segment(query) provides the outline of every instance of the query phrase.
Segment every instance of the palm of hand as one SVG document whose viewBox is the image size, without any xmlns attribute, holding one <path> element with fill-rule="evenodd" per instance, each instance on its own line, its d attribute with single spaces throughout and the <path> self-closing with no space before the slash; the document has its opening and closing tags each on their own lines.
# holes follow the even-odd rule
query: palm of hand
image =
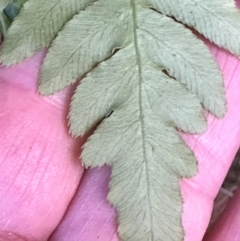
<svg viewBox="0 0 240 241">
<path fill-rule="evenodd" d="M 83 140 L 71 138 L 68 132 L 66 117 L 71 94 L 71 89 L 51 97 L 42 97 L 36 94 L 36 83 L 38 70 L 44 53 L 39 53 L 32 58 L 13 68 L 0 68 L 0 99 L 1 107 L 0 128 L 1 132 L 0 171 L 0 230 L 0 240 L 22 240 L 6 233 L 15 233 L 28 240 L 41 241 L 45 240 L 54 241 L 76 241 L 80 240 L 93 241 L 117 241 L 115 214 L 106 201 L 110 171 L 107 167 L 84 171 L 78 159 Z M 185 241 L 201 241 L 210 219 L 213 200 L 219 189 L 234 156 L 239 146 L 240 138 L 240 116 L 236 109 L 240 104 L 240 84 L 238 80 L 240 75 L 240 69 L 236 69 L 240 61 L 229 54 L 212 48 L 220 63 L 225 79 L 225 85 L 227 89 L 228 112 L 224 120 L 217 120 L 211 116 L 208 117 L 209 128 L 207 132 L 202 135 L 194 136 L 183 135 L 183 137 L 194 151 L 199 161 L 199 173 L 195 178 L 181 181 L 182 193 L 185 202 L 184 207 L 183 222 L 186 233 Z M 240 197 L 239 191 L 225 215 L 203 241 L 226 241 L 235 240 L 237 235 L 236 225 L 240 223 L 240 209 L 238 210 L 236 204 Z"/>
</svg>

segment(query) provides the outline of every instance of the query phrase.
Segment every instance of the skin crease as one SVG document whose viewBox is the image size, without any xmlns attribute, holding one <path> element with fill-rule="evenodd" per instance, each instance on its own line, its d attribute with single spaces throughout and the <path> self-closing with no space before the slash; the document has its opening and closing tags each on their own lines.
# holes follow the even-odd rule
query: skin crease
<svg viewBox="0 0 240 241">
<path fill-rule="evenodd" d="M 80 154 L 80 149 L 84 140 L 79 138 L 74 139 L 69 135 L 66 117 L 73 88 L 69 88 L 51 97 L 43 97 L 36 94 L 38 71 L 45 53 L 42 52 L 16 66 L 0 69 L 0 165 L 0 241 L 118 241 L 117 235 L 116 216 L 114 211 L 106 201 L 110 171 L 108 167 L 84 171 L 78 158 Z M 229 53 L 208 44 L 219 64 L 225 79 L 226 95 L 228 103 L 228 111 L 224 119 L 219 120 L 208 114 L 208 129 L 204 134 L 193 136 L 182 134 L 183 138 L 194 151 L 199 161 L 199 173 L 191 179 L 182 180 L 180 184 L 184 201 L 183 225 L 186 233 L 184 241 L 240 241 L 239 227 L 240 223 L 240 189 L 236 194 L 222 216 L 212 229 L 204 236 L 210 217 L 214 199 L 223 181 L 240 144 L 240 115 L 237 109 L 240 105 L 240 61 Z"/>
</svg>

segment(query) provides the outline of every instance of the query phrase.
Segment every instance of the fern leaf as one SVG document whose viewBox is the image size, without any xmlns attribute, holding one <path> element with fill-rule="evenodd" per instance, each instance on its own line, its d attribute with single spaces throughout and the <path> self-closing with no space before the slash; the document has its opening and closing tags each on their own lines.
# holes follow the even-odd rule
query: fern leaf
<svg viewBox="0 0 240 241">
<path fill-rule="evenodd" d="M 20 13 L 9 29 L 8 34 L 6 40 L 3 45 L 1 57 L 0 61 L 4 64 L 7 65 L 17 64 L 24 59 L 31 56 L 37 51 L 47 47 L 56 36 L 66 22 L 74 16 L 78 12 L 83 9 L 90 4 L 94 0 L 67 0 L 53 0 L 49 1 L 29 0 L 24 6 Z"/>
<path fill-rule="evenodd" d="M 146 43 L 149 58 L 151 58 L 154 63 L 165 68 L 171 76 L 173 76 L 187 86 L 187 88 L 197 95 L 207 110 L 209 110 L 217 116 L 222 118 L 226 110 L 224 103 L 225 101 L 223 97 L 224 95 L 222 79 L 220 75 L 218 67 L 204 44 L 193 37 L 192 33 L 178 24 L 159 14 L 148 12 L 139 22 L 142 37 Z M 178 42 L 173 36 L 173 32 L 177 36 Z M 208 67 L 205 63 L 209 63 Z M 213 95 L 217 98 L 212 98 Z M 157 48 L 159 51 L 155 52 Z"/>
<path fill-rule="evenodd" d="M 75 82 L 77 78 L 82 76 L 96 64 L 111 56 L 113 49 L 116 48 L 122 47 L 122 45 L 129 36 L 129 27 L 128 21 L 130 13 L 124 6 L 123 0 L 115 0 L 114 5 L 109 5 L 109 2 L 103 1 L 98 2 L 76 16 L 67 24 L 53 43 L 45 60 L 40 75 L 40 90 L 41 94 L 46 95 L 54 93 Z"/>
<path fill-rule="evenodd" d="M 223 83 L 219 68 L 205 45 L 188 29 L 184 25 L 173 20 L 171 16 L 193 27 L 220 46 L 240 55 L 239 13 L 231 0 L 214 0 L 210 1 L 190 0 L 171 0 L 167 1 L 159 0 L 81 0 L 59 0 L 47 1 L 29 0 L 9 30 L 8 36 L 3 47 L 1 59 L 7 64 L 14 64 L 31 55 L 36 51 L 50 45 L 50 47 L 40 72 L 39 90 L 42 95 L 52 94 L 81 79 L 72 100 L 69 116 L 70 129 L 74 136 L 82 136 L 100 121 L 101 123 L 85 144 L 81 157 L 86 166 L 96 167 L 107 164 L 112 166 L 111 188 L 108 198 L 118 211 L 119 234 L 122 241 L 181 241 L 184 237 L 184 231 L 181 223 L 182 201 L 179 185 L 179 179 L 195 175 L 197 171 L 197 162 L 193 153 L 184 143 L 178 134 L 178 130 L 195 134 L 203 132 L 206 128 L 203 107 L 218 117 L 223 117 L 226 111 Z M 106 119 L 108 113 L 113 113 Z M 37 15 L 37 19 L 32 17 Z"/>
<path fill-rule="evenodd" d="M 180 21 L 187 24 L 192 27 L 193 27 L 201 33 L 206 37 L 221 47 L 225 48 L 234 54 L 239 56 L 240 54 L 239 41 L 240 43 L 240 14 L 239 9 L 237 9 L 233 0 L 213 0 L 209 1 L 195 0 L 167 0 L 169 1 L 161 0 L 144 0 L 146 4 L 150 4 L 159 11 L 167 15 L 173 16 Z"/>
<path fill-rule="evenodd" d="M 176 126 L 189 128 L 195 131 L 202 131 L 206 124 L 202 115 L 200 102 L 196 96 L 188 92 L 186 88 L 175 80 L 170 78 L 148 64 L 147 59 L 143 59 L 144 64 L 139 64 L 138 55 L 142 56 L 144 51 L 140 45 L 136 53 L 135 46 L 131 45 L 118 53 L 108 61 L 95 69 L 92 74 L 87 77 L 79 87 L 79 91 L 82 85 L 92 86 L 91 80 L 97 75 L 96 82 L 104 88 L 106 79 L 113 84 L 119 87 L 116 96 L 112 90 L 112 95 L 107 95 L 110 100 L 113 100 L 113 114 L 102 123 L 84 146 L 82 157 L 86 166 L 98 166 L 106 163 L 112 165 L 112 171 L 111 190 L 109 194 L 109 200 L 116 207 L 119 214 L 119 220 L 120 226 L 119 230 L 122 240 L 140 241 L 151 240 L 182 240 L 183 234 L 181 223 L 182 202 L 178 183 L 180 177 L 188 177 L 194 175 L 197 171 L 196 161 L 192 152 L 185 146 L 174 128 Z M 115 78 L 108 77 L 110 68 L 120 62 L 126 62 L 124 72 L 120 69 L 116 70 Z M 107 102 L 105 94 L 96 99 L 91 99 L 87 106 L 94 106 L 95 101 L 103 105 L 102 100 Z M 77 103 L 79 113 L 86 108 L 86 104 L 80 106 L 76 98 L 73 103 L 73 108 Z M 87 115 L 81 119 L 88 119 L 92 112 L 83 112 Z M 189 101 L 193 103 L 194 108 L 189 108 Z M 80 97 L 80 93 L 76 92 L 75 98 Z M 172 183 L 170 188 L 167 183 Z M 124 102 L 123 96 L 127 97 Z M 127 89 L 131 91 L 126 94 Z M 74 113 L 72 108 L 71 113 Z"/>
<path fill-rule="evenodd" d="M 71 105 L 70 117 L 71 131 L 77 136 L 82 135 L 112 110 L 113 114 L 102 123 L 84 146 L 82 157 L 85 166 L 100 166 L 106 163 L 113 166 L 111 186 L 109 197 L 110 202 L 117 208 L 119 214 L 120 236 L 123 240 L 139 241 L 152 240 L 180 240 L 184 237 L 181 225 L 181 198 L 178 184 L 179 178 L 192 176 L 197 171 L 195 158 L 191 151 L 186 148 L 174 128 L 178 128 L 193 133 L 203 132 L 206 126 L 200 102 L 204 102 L 205 106 L 219 115 L 223 115 L 225 110 L 222 81 L 216 65 L 206 47 L 188 30 L 168 17 L 158 14 L 152 10 L 138 9 L 132 5 L 133 14 L 131 17 L 134 34 L 131 35 L 131 43 L 126 47 L 121 49 L 111 58 L 97 67 L 84 78 L 78 87 Z M 161 69 L 166 69 L 178 78 L 179 82 L 162 73 Z M 204 59 L 208 62 L 211 75 L 206 75 L 202 69 L 205 65 Z M 212 95 L 208 96 L 209 90 L 216 93 L 217 100 L 213 100 Z M 166 186 L 169 181 L 173 186 L 168 190 Z M 179 37 L 176 43 L 175 33 Z M 165 193 L 163 197 L 159 196 L 161 192 Z M 161 227 L 156 226 L 161 223 Z"/>
</svg>

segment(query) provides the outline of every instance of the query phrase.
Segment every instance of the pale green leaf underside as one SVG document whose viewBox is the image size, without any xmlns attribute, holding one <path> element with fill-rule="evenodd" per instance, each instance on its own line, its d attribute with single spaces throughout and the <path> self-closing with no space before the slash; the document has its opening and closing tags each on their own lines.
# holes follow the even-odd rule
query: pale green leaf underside
<svg viewBox="0 0 240 241">
<path fill-rule="evenodd" d="M 74 16 L 78 12 L 83 9 L 95 0 L 59 0 L 43 1 L 29 0 L 25 5 L 11 26 L 8 32 L 7 38 L 3 45 L 2 52 L 0 60 L 4 65 L 10 65 L 18 63 L 24 59 L 31 56 L 37 51 L 47 47 L 56 36 L 66 22 Z"/>
<path fill-rule="evenodd" d="M 40 85 L 40 92 L 45 95 L 54 93 L 75 82 L 78 77 L 81 77 L 95 65 L 111 55 L 114 48 L 123 47 L 125 40 L 129 38 L 130 31 L 129 26 L 130 12 L 124 5 L 124 1 L 115 1 L 113 6 L 107 1 L 98 2 L 76 16 L 70 21 L 66 25 L 55 40 L 44 62 L 40 75 L 41 80 Z M 128 33 L 126 35 L 122 33 Z"/>
<path fill-rule="evenodd" d="M 187 24 L 193 27 L 201 33 L 206 37 L 218 45 L 227 49 L 231 52 L 236 55 L 240 55 L 240 49 L 239 45 L 240 41 L 240 14 L 239 9 L 236 8 L 234 0 L 211 0 L 207 1 L 199 0 L 156 0 L 144 0 L 144 1 L 163 13 L 174 17 L 182 22 Z"/>
<path fill-rule="evenodd" d="M 109 103 L 114 111 L 112 115 L 102 123 L 84 146 L 82 157 L 86 166 L 100 166 L 106 163 L 112 166 L 111 190 L 109 194 L 109 199 L 119 212 L 119 232 L 122 240 L 140 241 L 151 240 L 181 240 L 183 236 L 181 221 L 182 201 L 178 184 L 179 177 L 188 177 L 194 175 L 197 170 L 196 161 L 192 153 L 183 143 L 173 126 L 181 125 L 195 129 L 201 129 L 205 127 L 205 122 L 201 112 L 201 108 L 199 100 L 185 89 L 181 84 L 166 76 L 156 69 L 146 64 L 142 74 L 139 74 L 136 53 L 132 44 L 120 51 L 105 64 L 98 67 L 83 82 L 79 87 L 72 105 L 85 113 L 83 120 L 92 118 L 91 114 L 95 115 L 93 107 L 96 102 L 102 102 L 102 106 Z M 94 79 L 97 86 L 96 100 L 91 100 L 92 94 L 89 98 L 89 113 L 84 112 L 86 107 L 81 108 L 77 99 L 81 94 L 81 85 L 84 91 L 93 84 Z M 115 73 L 110 83 L 105 84 L 105 79 L 109 69 Z M 105 87 L 109 87 L 111 94 L 98 96 Z M 189 100 L 194 104 L 191 108 L 185 107 Z M 114 67 L 121 62 L 123 69 Z M 111 85 L 118 90 L 111 91 Z M 179 94 L 175 96 L 174 88 Z M 171 103 L 174 98 L 177 102 Z M 73 108 L 71 113 L 75 114 Z M 98 75 L 100 72 L 100 80 Z M 107 100 L 111 100 L 110 104 Z"/>
<path fill-rule="evenodd" d="M 107 164 L 112 166 L 109 200 L 117 209 L 119 216 L 119 234 L 122 241 L 183 241 L 184 233 L 181 222 L 182 202 L 179 185 L 179 178 L 194 176 L 197 171 L 197 164 L 193 153 L 183 142 L 176 130 L 180 130 L 194 134 L 203 132 L 207 127 L 203 112 L 203 107 L 219 117 L 223 116 L 226 110 L 222 77 L 216 63 L 206 46 L 185 26 L 168 17 L 170 15 L 195 28 L 212 41 L 236 54 L 240 51 L 240 31 L 238 26 L 240 15 L 230 0 L 217 1 L 189 0 L 142 0 L 56 1 L 41 0 L 41 4 L 36 0 L 29 0 L 10 29 L 8 37 L 3 47 L 1 59 L 7 64 L 14 64 L 41 48 L 51 45 L 40 72 L 40 93 L 44 95 L 52 94 L 81 79 L 73 98 L 69 118 L 71 132 L 76 136 L 82 136 L 96 124 L 102 121 L 85 145 L 82 154 L 82 159 L 85 165 L 95 167 Z M 26 28 L 27 34 L 18 46 L 13 38 L 21 35 L 20 26 Z M 32 16 L 37 8 L 42 10 L 38 12 L 40 21 L 31 23 L 27 28 L 26 23 Z M 109 118 L 104 117 L 113 111 Z"/>
<path fill-rule="evenodd" d="M 204 131 L 206 125 L 202 112 L 200 101 L 195 94 L 191 94 L 184 85 L 159 71 L 165 66 L 157 57 L 163 51 L 166 44 L 158 42 L 156 37 L 149 37 L 147 30 L 161 36 L 167 35 L 168 39 L 175 38 L 173 33 L 182 35 L 182 31 L 190 37 L 190 42 L 186 43 L 186 47 L 194 43 L 194 47 L 200 47 L 203 57 L 211 59 L 209 53 L 204 45 L 200 44 L 192 34 L 179 25 L 180 30 L 174 27 L 174 23 L 171 19 L 147 9 L 141 8 L 133 19 L 131 26 L 133 34 L 129 36 L 129 43 L 107 61 L 101 64 L 84 78 L 76 91 L 71 107 L 70 117 L 71 129 L 74 134 L 81 135 L 113 109 L 113 114 L 102 123 L 84 146 L 82 158 L 86 166 L 100 166 L 106 163 L 113 167 L 109 199 L 118 210 L 120 227 L 119 232 L 122 240 L 141 241 L 150 240 L 154 241 L 163 240 L 181 240 L 184 236 L 181 223 L 182 202 L 178 182 L 180 177 L 188 177 L 194 175 L 197 170 L 196 161 L 192 153 L 181 140 L 174 127 L 193 133 Z M 157 33 L 154 24 L 145 20 L 150 18 L 166 26 L 166 29 L 172 29 L 172 34 L 162 29 L 163 33 Z M 221 80 L 214 62 L 210 61 L 211 69 L 215 69 L 215 77 L 219 75 L 217 86 L 221 91 Z M 148 46 L 152 47 L 155 53 L 153 56 Z M 194 66 L 193 60 L 189 68 Z M 171 181 L 171 187 L 166 185 Z M 154 46 L 155 41 L 160 45 Z M 199 60 L 194 64 L 201 64 Z M 171 48 L 169 56 L 171 61 Z M 138 30 L 135 25 L 139 24 Z"/>
<path fill-rule="evenodd" d="M 113 110 L 113 114 L 102 123 L 84 146 L 82 158 L 86 166 L 100 166 L 106 163 L 113 167 L 109 199 L 118 210 L 120 227 L 120 237 L 124 240 L 138 241 L 153 240 L 181 240 L 184 236 L 181 224 L 181 217 L 182 203 L 178 183 L 180 177 L 189 177 L 195 174 L 197 170 L 195 158 L 192 153 L 182 142 L 174 128 L 179 128 L 186 132 L 197 133 L 201 132 L 205 129 L 206 125 L 202 111 L 201 102 L 214 113 L 220 116 L 224 115 L 225 109 L 222 81 L 219 71 L 209 52 L 205 46 L 195 38 L 191 32 L 169 18 L 147 9 L 129 5 L 126 1 L 124 8 L 128 8 L 122 21 L 123 28 L 122 35 L 126 37 L 122 40 L 121 49 L 112 57 L 98 66 L 87 75 L 78 86 L 71 105 L 70 120 L 72 133 L 76 135 L 82 135 L 102 119 L 105 115 Z M 179 82 L 162 73 L 163 68 L 168 70 L 169 74 L 177 78 Z M 65 39 L 58 37 L 53 44 L 60 44 Z M 116 41 L 115 34 L 108 36 L 108 41 Z M 83 75 L 86 71 L 78 72 L 74 78 Z M 90 61 L 100 61 L 90 54 Z M 88 25 L 89 20 L 85 18 L 83 26 Z M 102 60 L 109 58 L 107 54 L 102 56 Z M 43 89 L 41 84 L 41 91 L 47 90 L 47 84 Z M 73 62 L 79 71 L 78 62 Z M 116 7 L 121 14 L 121 7 Z M 212 92 L 217 98 L 212 99 Z M 85 11 L 92 11 L 91 7 Z M 104 16 L 109 16 L 105 11 Z M 167 186 L 170 181 L 171 187 Z M 53 84 L 61 83 L 57 81 Z"/>
</svg>

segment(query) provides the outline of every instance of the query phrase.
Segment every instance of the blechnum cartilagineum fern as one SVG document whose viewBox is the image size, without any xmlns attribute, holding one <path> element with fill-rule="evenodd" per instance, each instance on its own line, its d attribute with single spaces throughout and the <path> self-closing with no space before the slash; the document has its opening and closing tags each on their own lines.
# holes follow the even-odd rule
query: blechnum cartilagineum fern
<svg viewBox="0 0 240 241">
<path fill-rule="evenodd" d="M 50 95 L 81 79 L 72 100 L 69 117 L 70 128 L 73 136 L 81 136 L 100 121 L 101 122 L 85 144 L 81 155 L 82 161 L 88 168 L 108 164 L 112 166 L 112 172 L 108 199 L 118 210 L 119 236 L 122 241 L 181 241 L 185 237 L 181 222 L 182 202 L 179 185 L 179 180 L 184 177 L 193 177 L 197 172 L 197 162 L 192 151 L 187 147 L 178 134 L 178 130 L 192 134 L 201 133 L 207 128 L 202 107 L 218 117 L 223 117 L 226 112 L 223 82 L 218 66 L 205 44 L 194 35 L 185 25 L 194 28 L 217 45 L 225 48 L 235 55 L 240 55 L 240 14 L 232 0 L 99 0 L 28 0 L 9 29 L 2 47 L 0 60 L 5 65 L 14 65 L 31 56 L 37 51 L 50 46 L 40 72 L 39 83 L 39 92 L 43 95 Z M 109 112 L 113 112 L 108 118 L 104 118 Z M 0 1 L 6 5 L 8 1 Z"/>
</svg>

